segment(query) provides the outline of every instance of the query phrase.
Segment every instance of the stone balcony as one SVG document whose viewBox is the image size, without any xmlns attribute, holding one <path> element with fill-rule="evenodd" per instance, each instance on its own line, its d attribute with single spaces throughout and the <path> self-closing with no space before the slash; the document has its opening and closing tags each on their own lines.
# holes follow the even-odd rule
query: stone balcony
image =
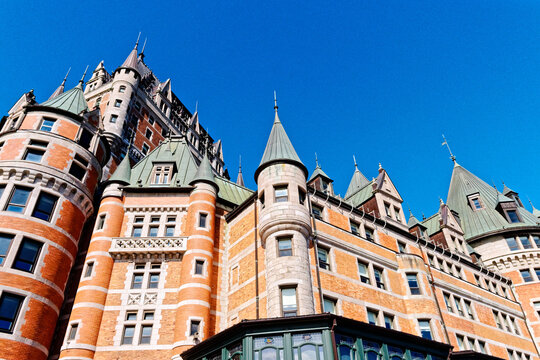
<svg viewBox="0 0 540 360">
<path fill-rule="evenodd" d="M 122 259 L 162 258 L 177 259 L 186 251 L 187 237 L 120 237 L 112 239 L 112 244 L 108 252 L 117 260 Z"/>
</svg>

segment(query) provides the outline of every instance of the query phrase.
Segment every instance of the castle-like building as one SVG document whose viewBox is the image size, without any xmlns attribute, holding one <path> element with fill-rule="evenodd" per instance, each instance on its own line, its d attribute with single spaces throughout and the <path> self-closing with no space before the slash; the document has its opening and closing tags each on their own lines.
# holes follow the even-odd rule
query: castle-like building
<svg viewBox="0 0 540 360">
<path fill-rule="evenodd" d="M 148 67 L 137 43 L 121 66 L 109 74 L 101 61 L 86 83 L 84 75 L 75 88 L 64 92 L 65 80 L 46 102 L 37 103 L 32 91 L 22 95 L 0 124 L 0 358 L 14 360 L 62 359 L 81 360 L 159 359 L 208 360 L 403 360 L 482 359 L 539 360 L 540 339 L 540 211 L 526 209 L 517 192 L 505 187 L 500 193 L 455 161 L 447 199 L 433 216 L 420 220 L 404 213 L 403 200 L 385 168 L 380 167 L 371 181 L 356 166 L 344 197 L 335 194 L 333 181 L 318 164 L 311 173 L 296 153 L 274 106 L 274 119 L 265 149 L 261 146 L 262 159 L 254 174 L 256 189 L 245 188 L 241 168 L 236 181 L 231 181 L 225 166 L 221 140 L 215 141 L 199 123 L 198 112 L 191 113 L 173 93 L 170 78 L 162 83 Z"/>
</svg>

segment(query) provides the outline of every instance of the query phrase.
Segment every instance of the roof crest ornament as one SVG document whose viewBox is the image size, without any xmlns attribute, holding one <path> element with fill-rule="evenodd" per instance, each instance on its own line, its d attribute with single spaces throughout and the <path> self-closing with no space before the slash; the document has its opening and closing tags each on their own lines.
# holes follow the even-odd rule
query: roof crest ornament
<svg viewBox="0 0 540 360">
<path fill-rule="evenodd" d="M 356 159 L 354 154 L 353 153 L 353 158 L 355 169 L 358 170 L 357 163 Z"/>
<path fill-rule="evenodd" d="M 448 143 L 446 138 L 445 137 L 443 133 L 442 135 L 444 142 L 440 145 L 442 146 L 446 145 L 447 148 L 450 154 L 450 159 L 455 163 L 453 164 L 457 164 L 456 159 L 456 158 L 453 154 Z"/>
<path fill-rule="evenodd" d="M 70 66 L 63 80 L 61 85 L 64 86 L 66 81 L 71 69 L 71 68 Z"/>
<path fill-rule="evenodd" d="M 140 38 L 141 32 L 139 32 L 136 43 L 134 49 L 137 49 Z"/>
<path fill-rule="evenodd" d="M 319 168 L 320 167 L 318 161 L 317 153 L 315 151 L 315 156 L 316 168 Z"/>
</svg>

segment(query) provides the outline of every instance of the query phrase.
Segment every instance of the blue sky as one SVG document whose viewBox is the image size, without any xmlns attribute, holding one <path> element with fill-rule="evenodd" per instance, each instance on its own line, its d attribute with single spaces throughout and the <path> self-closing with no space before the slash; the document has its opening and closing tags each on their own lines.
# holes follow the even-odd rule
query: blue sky
<svg viewBox="0 0 540 360">
<path fill-rule="evenodd" d="M 39 102 L 46 100 L 59 84 L 68 68 L 73 68 L 67 85 L 74 86 L 87 64 L 92 69 L 103 59 L 107 70 L 112 71 L 121 64 L 131 49 L 139 31 L 148 38 L 145 61 L 162 81 L 171 78 L 173 90 L 192 112 L 198 100 L 200 120 L 213 136 L 223 140 L 225 159 L 232 177 L 236 178 L 238 156 L 242 154 L 244 175 L 249 187 L 254 188 L 253 174 L 262 156 L 273 119 L 273 90 L 277 91 L 281 119 L 299 155 L 310 171 L 315 167 L 315 151 L 325 172 L 334 179 L 336 192 L 344 195 L 354 168 L 352 158 L 355 153 L 361 171 L 369 178 L 376 176 L 379 161 L 387 170 L 408 206 L 420 217 L 422 212 L 429 216 L 437 210 L 439 197 L 446 198 L 452 167 L 447 150 L 441 146 L 441 133 L 445 134 L 460 164 L 485 180 L 502 188 L 501 180 L 540 207 L 539 177 L 540 95 L 540 2 L 536 1 L 387 1 L 300 2 L 292 1 L 242 2 L 177 1 L 163 2 L 62 2 L 0 2 L 0 36 L 2 80 L 0 84 L 0 109 L 4 115 L 23 92 L 33 88 Z"/>
</svg>

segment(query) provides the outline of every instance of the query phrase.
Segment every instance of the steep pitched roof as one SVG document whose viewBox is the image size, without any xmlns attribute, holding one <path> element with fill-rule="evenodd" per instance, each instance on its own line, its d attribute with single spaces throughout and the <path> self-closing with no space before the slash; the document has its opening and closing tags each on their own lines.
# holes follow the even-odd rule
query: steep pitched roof
<svg viewBox="0 0 540 360">
<path fill-rule="evenodd" d="M 417 218 L 413 215 L 411 211 L 410 212 L 410 216 L 407 224 L 408 226 L 408 228 L 412 228 L 412 227 L 417 225 L 421 225 Z"/>
<path fill-rule="evenodd" d="M 48 100 L 50 100 L 55 97 L 63 93 L 64 91 L 65 83 L 69 74 L 71 68 L 70 68 L 64 78 L 61 84 L 53 93 L 49 98 Z"/>
<path fill-rule="evenodd" d="M 121 68 L 129 68 L 139 72 L 138 61 L 138 52 L 137 47 L 138 49 L 138 43 L 139 39 L 137 39 L 135 46 L 130 53 L 126 59 L 120 67 Z"/>
<path fill-rule="evenodd" d="M 87 110 L 88 106 L 83 93 L 82 81 L 80 81 L 78 85 L 72 89 L 66 92 L 48 100 L 40 105 L 48 106 L 68 111 L 74 114 L 78 115 L 82 112 Z"/>
<path fill-rule="evenodd" d="M 131 178 L 131 167 L 129 157 L 129 147 L 125 156 L 120 163 L 113 174 L 109 179 L 108 182 L 117 182 L 125 185 L 129 185 Z"/>
<path fill-rule="evenodd" d="M 346 193 L 344 199 L 348 199 L 353 196 L 356 192 L 365 187 L 369 182 L 367 178 L 359 171 L 357 166 L 355 163 L 355 170 L 352 177 L 350 182 Z"/>
<path fill-rule="evenodd" d="M 432 235 L 440 230 L 441 226 L 440 221 L 441 223 L 441 216 L 439 212 L 422 221 L 420 224 L 424 226 L 426 229 L 427 234 L 431 236 Z"/>
<path fill-rule="evenodd" d="M 275 118 L 261 162 L 255 173 L 255 180 L 257 181 L 258 174 L 267 166 L 279 162 L 284 162 L 293 163 L 301 168 L 307 178 L 308 173 L 307 169 L 301 161 L 288 137 L 282 124 L 279 119 L 276 105 L 275 110 Z"/>
<path fill-rule="evenodd" d="M 465 233 L 465 238 L 468 239 L 488 232 L 511 227 L 518 227 L 526 225 L 537 225 L 538 219 L 532 214 L 522 207 L 518 207 L 518 211 L 522 222 L 516 223 L 509 223 L 496 209 L 498 202 L 511 202 L 513 200 L 505 196 L 476 176 L 461 166 L 456 162 L 454 167 L 449 189 L 447 203 L 452 210 L 457 211 L 460 217 L 462 227 Z M 484 208 L 474 211 L 469 204 L 468 195 L 478 193 Z"/>
<path fill-rule="evenodd" d="M 363 187 L 351 196 L 345 200 L 352 204 L 353 207 L 358 207 L 372 197 L 374 193 L 373 185 L 375 181 L 376 180 L 373 180 L 369 182 Z"/>
<path fill-rule="evenodd" d="M 204 157 L 195 174 L 195 175 L 189 184 L 192 185 L 198 182 L 204 182 L 213 185 L 217 188 L 217 185 L 215 181 L 215 177 L 213 173 L 212 167 L 208 158 L 207 154 L 205 153 Z"/>
<path fill-rule="evenodd" d="M 308 181 L 310 181 L 318 176 L 320 176 L 329 180 L 332 181 L 332 179 L 323 171 L 321 167 L 317 164 L 317 165 L 314 171 Z"/>
</svg>

